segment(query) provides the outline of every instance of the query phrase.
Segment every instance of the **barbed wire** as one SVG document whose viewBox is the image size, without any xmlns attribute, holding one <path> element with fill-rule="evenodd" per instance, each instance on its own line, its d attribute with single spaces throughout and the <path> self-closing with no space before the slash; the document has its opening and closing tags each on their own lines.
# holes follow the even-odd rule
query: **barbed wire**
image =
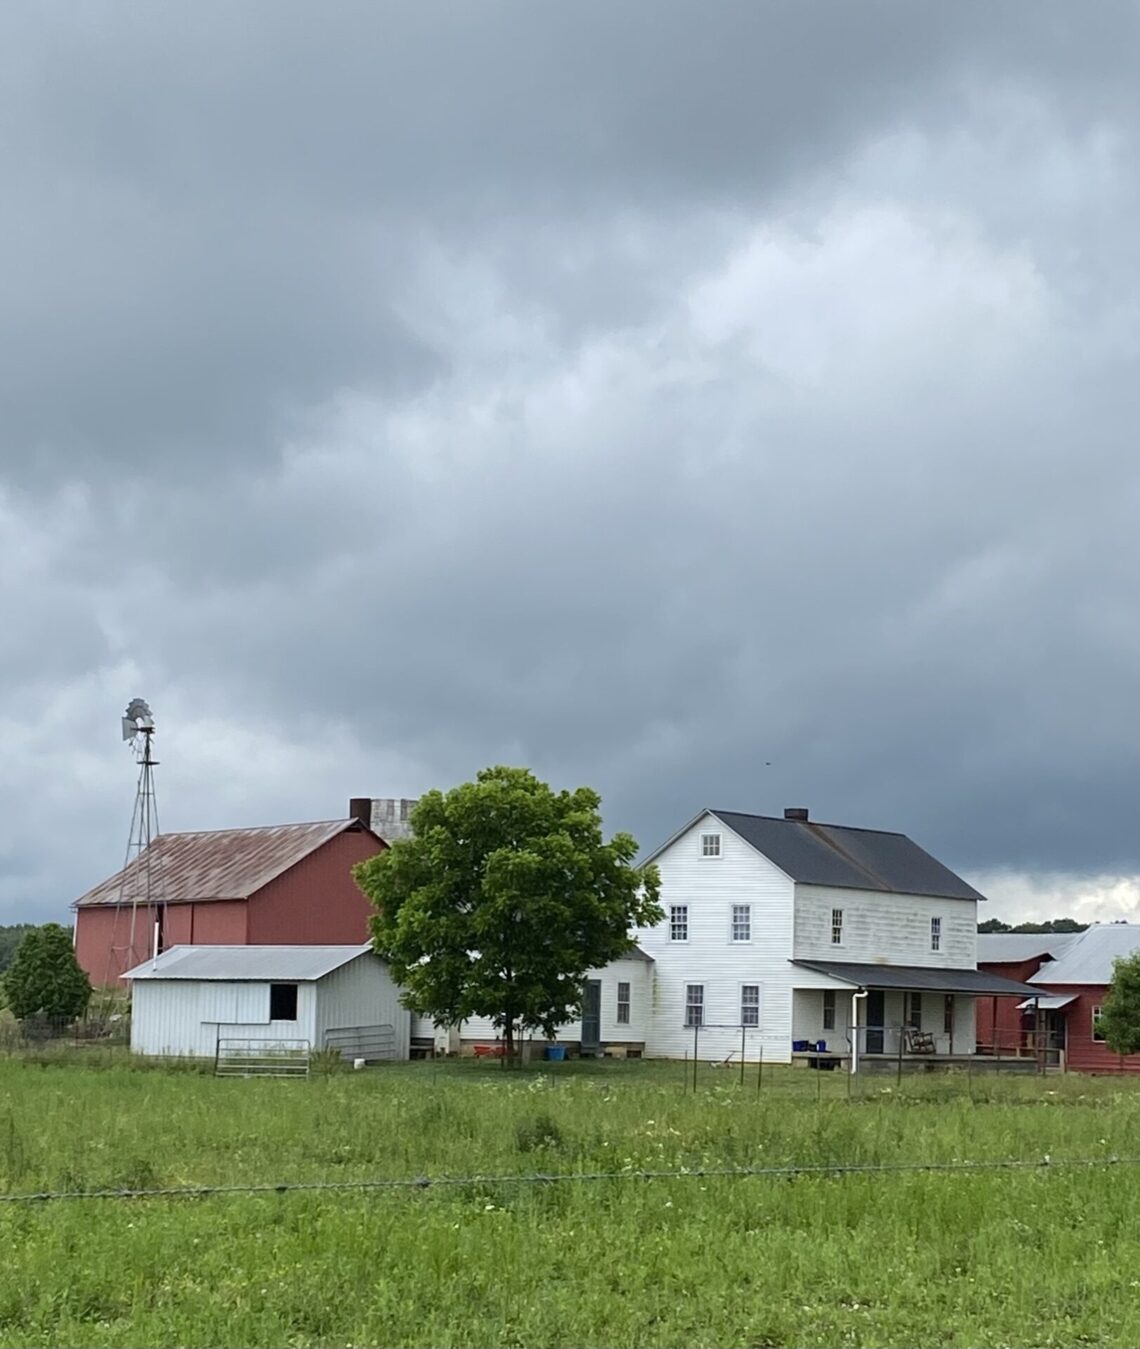
<svg viewBox="0 0 1140 1349">
<path fill-rule="evenodd" d="M 425 1191 L 437 1189 L 641 1180 L 719 1179 L 819 1177 L 838 1178 L 854 1175 L 884 1175 L 1002 1171 L 1089 1169 L 1140 1165 L 1140 1155 L 1058 1160 L 1046 1155 L 1040 1158 L 938 1162 L 791 1164 L 753 1167 L 701 1167 L 670 1169 L 624 1169 L 619 1171 L 531 1173 L 511 1173 L 492 1175 L 387 1178 L 335 1181 L 326 1180 L 133 1188 L 72 1189 L 0 1194 L 0 1204 L 33 1204 L 57 1201 L 172 1198 L 185 1199 L 221 1196 L 323 1192 Z"/>
</svg>

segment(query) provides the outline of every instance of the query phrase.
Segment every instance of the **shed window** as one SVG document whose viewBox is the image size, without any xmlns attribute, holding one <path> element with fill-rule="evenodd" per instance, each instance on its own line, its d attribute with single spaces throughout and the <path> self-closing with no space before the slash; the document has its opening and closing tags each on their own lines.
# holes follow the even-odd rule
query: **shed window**
<svg viewBox="0 0 1140 1349">
<path fill-rule="evenodd" d="M 942 922 L 941 917 L 932 917 L 930 920 L 930 937 L 931 951 L 936 952 L 940 951 L 941 943 L 941 934 Z"/>
<path fill-rule="evenodd" d="M 741 987 L 741 1026 L 746 1027 L 760 1027 L 760 985 L 746 984 Z"/>
<path fill-rule="evenodd" d="M 841 945 L 843 940 L 843 910 L 839 908 L 833 908 L 831 915 L 831 945 Z"/>
<path fill-rule="evenodd" d="M 703 1023 L 704 997 L 704 985 L 686 985 L 685 1027 L 700 1027 Z"/>
<path fill-rule="evenodd" d="M 1102 1011 L 1101 1005 L 1092 1006 L 1091 1027 L 1092 1041 L 1100 1043 L 1105 1043 L 1105 1037 L 1100 1026 Z"/>
<path fill-rule="evenodd" d="M 298 986 L 294 983 L 289 984 L 271 984 L 270 989 L 270 1021 L 293 1021 L 297 1019 Z"/>
<path fill-rule="evenodd" d="M 622 981 L 617 983 L 616 1018 L 616 1024 L 626 1025 L 630 1023 L 631 986 L 629 982 Z"/>
<path fill-rule="evenodd" d="M 673 905 L 670 909 L 670 941 L 688 941 L 688 905 Z"/>
<path fill-rule="evenodd" d="M 721 854 L 721 834 L 709 832 L 701 834 L 701 855 L 705 858 L 719 858 Z"/>
<path fill-rule="evenodd" d="M 836 1017 L 836 994 L 834 989 L 823 990 L 823 1005 L 822 1026 L 823 1030 L 834 1030 Z"/>
</svg>

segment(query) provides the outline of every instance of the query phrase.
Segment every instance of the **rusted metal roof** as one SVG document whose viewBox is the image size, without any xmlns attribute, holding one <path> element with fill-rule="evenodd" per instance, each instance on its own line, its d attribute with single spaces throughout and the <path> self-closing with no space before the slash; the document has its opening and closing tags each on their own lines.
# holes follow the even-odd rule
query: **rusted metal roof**
<svg viewBox="0 0 1140 1349">
<path fill-rule="evenodd" d="M 161 835 L 136 860 L 74 901 L 72 908 L 112 905 L 144 898 L 147 893 L 147 872 L 150 871 L 150 892 L 156 901 L 170 903 L 245 900 L 340 833 L 362 828 L 358 820 L 337 821 Z"/>
</svg>

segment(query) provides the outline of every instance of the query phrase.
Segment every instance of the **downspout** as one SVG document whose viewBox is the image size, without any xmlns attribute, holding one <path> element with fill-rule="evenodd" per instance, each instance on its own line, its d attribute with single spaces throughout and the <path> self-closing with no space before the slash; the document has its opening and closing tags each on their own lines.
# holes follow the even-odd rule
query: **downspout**
<svg viewBox="0 0 1140 1349">
<path fill-rule="evenodd" d="M 858 1053 L 859 1003 L 868 997 L 869 989 L 860 989 L 852 992 L 851 1005 L 851 1043 L 850 1072 L 853 1076 L 858 1071 Z"/>
</svg>

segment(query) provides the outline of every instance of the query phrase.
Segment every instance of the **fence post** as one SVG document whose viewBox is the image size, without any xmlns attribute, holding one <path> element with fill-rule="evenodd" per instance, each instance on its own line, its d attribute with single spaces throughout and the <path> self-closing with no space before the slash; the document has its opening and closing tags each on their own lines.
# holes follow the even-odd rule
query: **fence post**
<svg viewBox="0 0 1140 1349">
<path fill-rule="evenodd" d="M 762 1084 L 763 1054 L 763 1041 L 761 1040 L 759 1047 L 757 1081 L 757 1094 L 760 1095 Z"/>
<path fill-rule="evenodd" d="M 697 1087 L 697 1071 L 699 1055 L 699 1033 L 700 1027 L 699 1022 L 695 1022 L 693 1028 L 694 1034 L 693 1057 L 693 1090 L 696 1091 Z"/>
<path fill-rule="evenodd" d="M 746 1045 L 746 1028 L 742 1023 L 741 1032 L 741 1055 L 740 1078 L 740 1084 L 743 1088 L 745 1081 L 745 1067 Z"/>
<path fill-rule="evenodd" d="M 903 1049 L 905 1037 L 905 1027 L 900 1025 L 898 1032 L 898 1049 L 896 1086 L 901 1089 L 903 1061 Z"/>
</svg>

